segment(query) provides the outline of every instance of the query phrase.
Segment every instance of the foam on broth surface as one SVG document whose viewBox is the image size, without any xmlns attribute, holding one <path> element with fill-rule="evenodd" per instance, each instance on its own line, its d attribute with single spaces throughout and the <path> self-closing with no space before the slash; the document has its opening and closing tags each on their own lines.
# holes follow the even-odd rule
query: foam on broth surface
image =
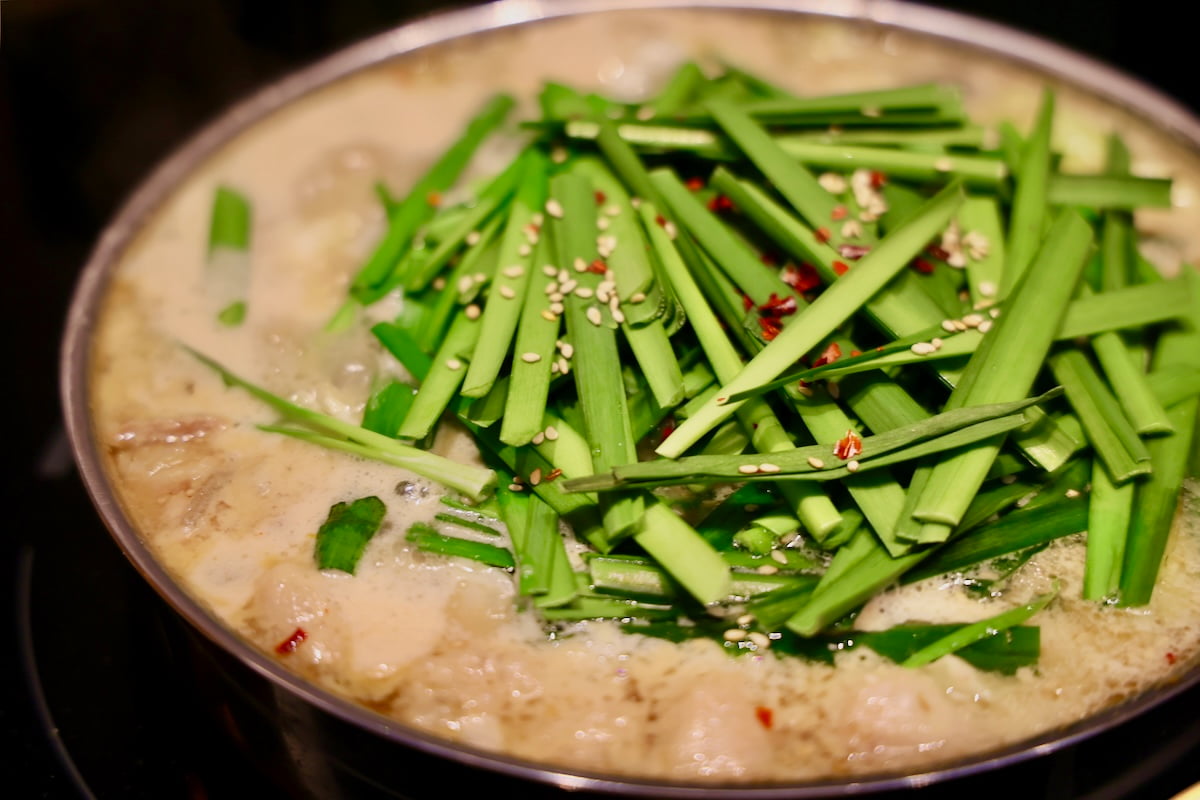
<svg viewBox="0 0 1200 800">
<path fill-rule="evenodd" d="M 382 231 L 383 219 L 370 185 L 380 177 L 401 191 L 435 158 L 489 93 L 505 89 L 530 104 L 543 79 L 561 80 L 634 99 L 654 89 L 682 57 L 724 58 L 806 95 L 950 79 L 961 85 L 974 117 L 1027 124 L 1044 79 L 1029 71 L 916 36 L 834 21 L 808 21 L 775 14 L 665 11 L 601 14 L 475 36 L 394 60 L 307 96 L 240 134 L 186 179 L 126 252 L 109 290 L 95 344 L 91 399 L 100 440 L 120 500 L 153 550 L 183 586 L 230 626 L 268 652 L 300 626 L 309 638 L 284 662 L 327 688 L 437 735 L 561 766 L 674 779 L 798 780 L 926 767 L 1073 722 L 1166 678 L 1200 650 L 1200 548 L 1196 499 L 1173 537 L 1151 607 L 1128 611 L 1080 601 L 1083 537 L 1059 541 L 1022 569 L 1002 601 L 981 604 L 951 582 L 933 580 L 889 592 L 868 604 L 857 624 L 873 630 L 908 621 L 959 622 L 984 618 L 1062 582 L 1061 599 L 1033 620 L 1043 628 L 1040 665 L 1011 677 L 979 672 L 952 656 L 918 670 L 905 670 L 862 648 L 838 656 L 836 668 L 768 655 L 733 659 L 705 640 L 676 645 L 592 623 L 584 634 L 549 641 L 533 619 L 514 610 L 512 579 L 505 572 L 415 552 L 402 539 L 408 524 L 434 515 L 439 488 L 404 472 L 255 430 L 274 414 L 243 392 L 229 389 L 177 345 L 184 341 L 250 380 L 311 407 L 357 422 L 374 373 L 400 370 L 362 324 L 335 336 L 321 329 L 343 300 L 348 282 Z M 1072 170 L 1097 165 L 1106 133 L 1119 129 L 1135 155 L 1135 172 L 1176 178 L 1177 208 L 1138 219 L 1175 259 L 1200 256 L 1197 156 L 1124 113 L 1062 88 L 1056 138 Z M 254 206 L 252 287 L 244 326 L 220 328 L 205 290 L 204 259 L 211 192 L 221 181 L 237 185 Z M 353 577 L 315 570 L 312 539 L 332 503 L 371 494 L 386 501 L 389 516 Z M 475 458 L 468 441 L 443 435 L 437 448 L 460 458 Z M 488 173 L 505 153 L 502 143 L 480 157 L 477 172 Z M 390 318 L 397 308 L 384 302 L 368 313 Z M 760 720 L 759 708 L 773 712 L 769 729 Z"/>
</svg>

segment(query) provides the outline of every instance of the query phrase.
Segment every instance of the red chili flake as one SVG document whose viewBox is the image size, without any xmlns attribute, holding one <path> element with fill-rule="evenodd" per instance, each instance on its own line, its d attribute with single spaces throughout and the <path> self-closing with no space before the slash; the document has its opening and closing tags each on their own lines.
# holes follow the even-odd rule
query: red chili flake
<svg viewBox="0 0 1200 800">
<path fill-rule="evenodd" d="M 781 326 L 777 318 L 765 317 L 760 317 L 759 322 L 762 332 L 763 339 L 767 341 L 771 341 L 781 332 Z"/>
<path fill-rule="evenodd" d="M 426 199 L 427 204 L 434 207 L 440 206 L 442 202 L 442 196 L 437 192 L 428 192 Z"/>
<path fill-rule="evenodd" d="M 862 351 L 857 349 L 853 349 L 850 353 L 851 358 L 852 357 L 857 357 L 862 355 Z"/>
<path fill-rule="evenodd" d="M 876 189 L 879 189 L 886 185 L 888 181 L 886 175 L 879 171 L 872 171 L 870 175 L 871 181 L 871 186 Z"/>
<path fill-rule="evenodd" d="M 820 227 L 815 230 L 815 238 L 821 243 L 827 243 L 831 237 L 831 232 L 826 227 Z"/>
<path fill-rule="evenodd" d="M 832 363 L 839 359 L 842 355 L 841 348 L 837 342 L 831 342 L 815 361 L 812 363 L 813 368 Z"/>
<path fill-rule="evenodd" d="M 1166 652 L 1165 656 L 1167 663 L 1171 665 L 1175 664 L 1177 660 L 1176 654 L 1172 652 Z"/>
<path fill-rule="evenodd" d="M 690 191 L 695 192 L 704 188 L 705 182 L 703 178 L 697 176 L 687 179 L 686 186 Z"/>
<path fill-rule="evenodd" d="M 743 306 L 744 310 L 748 311 L 754 307 L 754 303 L 752 299 L 748 294 L 742 293 L 742 298 Z"/>
<path fill-rule="evenodd" d="M 605 193 L 601 191 L 597 190 L 594 193 L 595 204 L 602 205 L 606 202 L 607 198 Z"/>
<path fill-rule="evenodd" d="M 862 453 L 863 447 L 862 439 L 857 433 L 852 430 L 847 430 L 845 436 L 838 440 L 834 448 L 834 455 L 843 461 L 848 460 Z"/>
<path fill-rule="evenodd" d="M 795 313 L 798 307 L 795 297 L 789 296 L 781 299 L 776 293 L 772 293 L 768 301 L 759 307 L 759 311 L 762 316 L 768 316 L 777 319 Z"/>
<path fill-rule="evenodd" d="M 925 249 L 929 254 L 935 258 L 945 261 L 950 257 L 950 253 L 939 245 L 935 244 L 931 244 Z"/>
<path fill-rule="evenodd" d="M 524 228 L 525 231 L 530 234 L 536 235 L 540 234 L 541 226 L 535 223 L 531 222 L 526 224 Z"/>
<path fill-rule="evenodd" d="M 755 714 L 757 719 L 762 726 L 767 729 L 771 729 L 773 725 L 773 710 L 764 706 L 757 706 L 755 709 Z"/>
<path fill-rule="evenodd" d="M 666 227 L 667 219 L 661 214 L 657 214 L 655 218 L 655 223 L 661 227 Z"/>
<path fill-rule="evenodd" d="M 839 254 L 843 257 L 852 260 L 858 260 L 870 252 L 871 247 L 863 245 L 845 243 L 838 246 Z"/>
<path fill-rule="evenodd" d="M 278 644 L 275 649 L 278 654 L 285 655 L 293 653 L 302 642 L 305 641 L 308 635 L 304 629 L 298 627 L 290 636 Z"/>
<path fill-rule="evenodd" d="M 790 265 L 783 271 L 782 280 L 798 292 L 807 292 L 820 286 L 820 279 L 818 273 L 812 265 L 805 263 L 795 266 Z"/>
<path fill-rule="evenodd" d="M 848 214 L 848 209 L 843 205 L 836 205 L 831 212 L 831 220 L 838 221 L 846 218 Z"/>
<path fill-rule="evenodd" d="M 587 271 L 591 273 L 602 275 L 606 274 L 607 270 L 607 264 L 601 259 L 597 258 L 587 266 Z"/>
<path fill-rule="evenodd" d="M 562 468 L 554 468 L 543 477 L 542 482 L 551 482 L 553 481 L 562 475 Z"/>
<path fill-rule="evenodd" d="M 935 270 L 934 264 L 924 259 L 916 258 L 911 264 L 912 268 L 919 273 L 924 274 L 932 274 Z"/>
<path fill-rule="evenodd" d="M 668 438 L 674 431 L 676 426 L 673 417 L 670 417 L 662 423 L 660 443 Z"/>
<path fill-rule="evenodd" d="M 839 261 L 833 261 L 833 268 L 835 273 L 840 276 L 845 274 L 849 270 L 849 266 L 845 262 Z"/>
<path fill-rule="evenodd" d="M 776 254 L 768 252 L 764 252 L 760 254 L 760 261 L 767 266 L 776 266 L 779 262 L 779 258 Z"/>
<path fill-rule="evenodd" d="M 732 211 L 734 207 L 732 200 L 727 196 L 723 194 L 717 194 L 710 199 L 707 205 L 708 209 L 714 213 L 722 213 Z"/>
</svg>

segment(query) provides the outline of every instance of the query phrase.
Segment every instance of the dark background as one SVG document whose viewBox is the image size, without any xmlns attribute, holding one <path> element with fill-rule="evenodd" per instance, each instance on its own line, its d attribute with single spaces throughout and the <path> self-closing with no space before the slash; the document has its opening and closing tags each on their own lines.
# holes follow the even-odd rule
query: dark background
<svg viewBox="0 0 1200 800">
<path fill-rule="evenodd" d="M 72 285 L 99 231 L 139 179 L 192 131 L 233 100 L 301 64 L 418 15 L 465 3 L 407 0 L 0 0 L 0 252 L 4 329 L 5 450 L 13 458 L 4 483 L 7 526 L 0 540 L 5 639 L 0 644 L 5 690 L 0 696 L 0 762 L 7 776 L 26 775 L 28 797 L 67 798 L 76 796 L 70 772 L 50 746 L 57 742 L 72 751 L 100 797 L 173 796 L 144 789 L 146 771 L 173 774 L 188 770 L 152 747 L 152 722 L 130 722 L 149 712 L 114 701 L 101 709 L 86 703 L 56 707 L 53 693 L 75 685 L 97 659 L 115 670 L 105 645 L 104 614 L 127 614 L 153 599 L 129 582 L 128 569 L 91 516 L 72 470 L 58 421 L 57 354 L 61 326 Z M 1200 86 L 1196 83 L 1194 31 L 1178 17 L 1177 6 L 1156 0 L 1123 3 L 1074 0 L 1033 3 L 985 1 L 934 3 L 1009 23 L 1072 46 L 1123 68 L 1200 111 Z M 35 702 L 39 683 L 47 690 L 62 737 L 49 738 Z M 22 664 L 32 636 L 54 663 L 39 662 L 36 684 Z M 82 741 L 104 740 L 110 730 L 112 753 L 75 755 Z M 162 784 L 184 796 L 207 796 L 191 778 Z M 125 681 L 154 681 L 153 663 L 136 662 Z M 107 762 L 105 778 L 91 777 L 99 762 Z M 114 570 L 122 575 L 121 589 L 109 582 Z M 75 559 L 57 557 L 69 549 Z"/>
</svg>

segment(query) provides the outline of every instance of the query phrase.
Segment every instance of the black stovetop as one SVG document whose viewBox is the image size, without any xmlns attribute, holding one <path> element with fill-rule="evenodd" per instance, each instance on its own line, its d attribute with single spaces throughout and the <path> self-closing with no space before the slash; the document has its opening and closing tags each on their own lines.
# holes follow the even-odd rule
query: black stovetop
<svg viewBox="0 0 1200 800">
<path fill-rule="evenodd" d="M 57 411 L 56 364 L 59 332 L 71 286 L 99 230 L 137 180 L 191 130 L 248 90 L 326 52 L 426 11 L 453 4 L 439 0 L 391 3 L 371 0 L 11 0 L 0 3 L 0 256 L 8 280 L 5 347 L 7 401 L 10 467 L 4 486 L 7 529 L 0 540 L 5 595 L 4 690 L 0 697 L 0 762 L 22 797 L 67 800 L 71 798 L 176 798 L 283 797 L 181 678 L 171 627 L 179 623 L 113 546 L 72 469 Z M 1200 779 L 1200 691 L 1192 691 L 1132 724 L 1056 755 L 987 778 L 956 782 L 928 792 L 935 797 L 1016 787 L 1033 798 L 1167 797 Z M 977 1 L 939 4 L 980 13 L 1055 37 L 1121 65 L 1200 109 L 1200 94 L 1187 61 L 1193 48 L 1186 25 L 1168 24 L 1171 6 L 1156 0 L 1135 4 L 1071 0 L 1052 5 Z M 416 782 L 405 791 L 421 797 L 427 788 Z"/>
</svg>

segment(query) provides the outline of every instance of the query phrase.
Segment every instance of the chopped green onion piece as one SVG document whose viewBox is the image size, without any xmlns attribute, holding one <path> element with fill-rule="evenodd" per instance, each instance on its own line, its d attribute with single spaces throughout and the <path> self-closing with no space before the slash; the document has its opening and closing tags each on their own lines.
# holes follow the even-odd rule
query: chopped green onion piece
<svg viewBox="0 0 1200 800">
<path fill-rule="evenodd" d="M 326 520 L 316 532 L 315 557 L 319 569 L 331 569 L 354 574 L 358 563 L 368 543 L 378 530 L 386 513 L 386 507 L 378 497 L 368 496 L 348 503 L 340 502 L 331 506 Z"/>
</svg>

